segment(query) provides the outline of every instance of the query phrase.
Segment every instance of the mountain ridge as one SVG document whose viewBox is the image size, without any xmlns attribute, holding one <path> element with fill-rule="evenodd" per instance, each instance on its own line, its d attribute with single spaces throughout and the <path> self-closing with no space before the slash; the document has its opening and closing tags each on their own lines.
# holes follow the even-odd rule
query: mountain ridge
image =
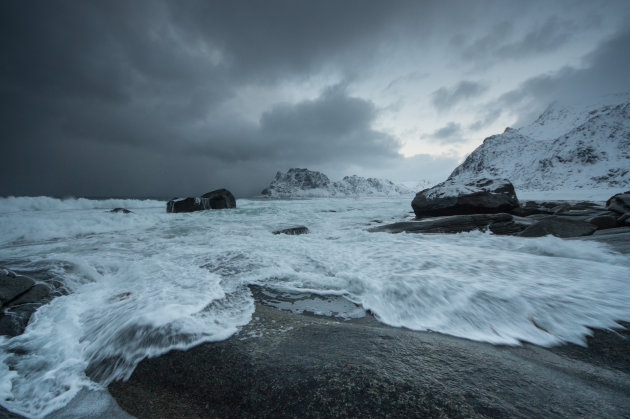
<svg viewBox="0 0 630 419">
<path fill-rule="evenodd" d="M 403 185 L 397 184 L 387 179 L 371 178 L 365 178 L 357 175 L 345 176 L 341 181 L 331 181 L 324 173 L 307 169 L 291 168 L 285 173 L 278 171 L 269 185 L 260 193 L 264 196 L 271 197 L 334 197 L 357 196 L 396 196 L 413 194 L 415 191 Z"/>
<path fill-rule="evenodd" d="M 630 93 L 606 97 L 598 103 L 569 106 L 563 106 L 557 103 L 550 105 L 532 124 L 516 129 L 508 127 L 502 134 L 490 136 L 476 149 L 452 172 L 448 179 L 457 180 L 485 177 L 508 178 L 519 191 L 548 191 L 560 189 L 603 188 L 624 188 L 630 186 Z"/>
</svg>

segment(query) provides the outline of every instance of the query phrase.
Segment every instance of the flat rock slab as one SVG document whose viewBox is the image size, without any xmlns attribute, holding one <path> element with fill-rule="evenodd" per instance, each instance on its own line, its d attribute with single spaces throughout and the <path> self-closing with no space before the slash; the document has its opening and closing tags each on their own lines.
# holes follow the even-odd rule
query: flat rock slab
<svg viewBox="0 0 630 419">
<path fill-rule="evenodd" d="M 428 332 L 417 332 L 383 326 L 369 317 L 350 321 L 294 314 L 257 304 L 253 320 L 239 333 L 226 341 L 204 344 L 186 351 L 173 351 L 159 357 L 142 361 L 127 382 L 113 382 L 108 389 L 122 408 L 135 416 L 144 418 L 179 417 L 526 417 L 624 417 L 630 410 L 630 375 L 628 351 L 618 351 L 626 345 L 623 337 L 611 332 L 594 351 L 572 345 L 563 351 L 527 345 L 520 347 L 496 346 Z"/>
<path fill-rule="evenodd" d="M 513 215 L 501 213 L 502 214 L 488 214 L 458 215 L 442 217 L 434 219 L 426 219 L 419 221 L 413 221 L 401 222 L 375 227 L 367 230 L 371 232 L 380 232 L 399 233 L 403 232 L 412 233 L 457 233 L 470 231 L 487 228 L 490 224 L 500 222 L 509 222 L 513 220 Z"/>
<path fill-rule="evenodd" d="M 545 218 L 544 218 L 528 227 L 520 233 L 518 235 L 522 237 L 540 237 L 548 235 L 552 235 L 558 237 L 565 238 L 591 235 L 597 228 L 596 226 L 585 221 L 568 218 L 560 216 L 550 216 Z"/>
</svg>

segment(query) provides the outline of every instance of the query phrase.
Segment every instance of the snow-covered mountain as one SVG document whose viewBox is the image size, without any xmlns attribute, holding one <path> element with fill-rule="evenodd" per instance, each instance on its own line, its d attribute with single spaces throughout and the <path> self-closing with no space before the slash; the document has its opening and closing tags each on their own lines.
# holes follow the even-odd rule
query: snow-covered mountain
<svg viewBox="0 0 630 419">
<path fill-rule="evenodd" d="M 339 181 L 332 181 L 323 173 L 306 169 L 291 168 L 286 173 L 278 172 L 268 187 L 262 191 L 262 195 L 272 197 L 300 197 L 363 196 L 391 196 L 412 194 L 414 191 L 402 185 L 398 185 L 386 179 L 366 178 L 354 175 L 345 177 Z"/>
<path fill-rule="evenodd" d="M 449 178 L 454 180 L 487 177 L 508 178 L 519 191 L 539 191 L 614 188 L 625 188 L 630 186 L 630 93 L 604 97 L 597 103 L 578 106 L 561 106 L 557 103 L 550 106 L 531 125 L 518 129 L 506 128 L 504 133 L 486 138 L 481 146 L 471 153 L 462 164 L 453 171 Z"/>
</svg>

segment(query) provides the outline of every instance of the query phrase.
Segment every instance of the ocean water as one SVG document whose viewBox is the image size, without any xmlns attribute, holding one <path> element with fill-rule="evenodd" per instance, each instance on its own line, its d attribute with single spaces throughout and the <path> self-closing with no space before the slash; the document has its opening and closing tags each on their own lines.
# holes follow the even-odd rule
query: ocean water
<svg viewBox="0 0 630 419">
<path fill-rule="evenodd" d="M 55 278 L 65 293 L 37 310 L 23 335 L 12 338 L 0 337 L 0 404 L 9 410 L 31 417 L 43 416 L 67 405 L 78 394 L 101 392 L 112 380 L 128 378 L 139 361 L 175 349 L 229 338 L 252 319 L 254 300 L 250 286 L 275 295 L 310 295 L 342 297 L 347 303 L 321 309 L 341 319 L 362 316 L 368 309 L 381 323 L 416 330 L 429 330 L 496 344 L 517 345 L 524 341 L 547 346 L 565 342 L 584 343 L 591 327 L 608 328 L 617 326 L 616 320 L 630 321 L 630 259 L 600 243 L 562 240 L 550 236 L 536 239 L 498 236 L 480 232 L 446 235 L 367 233 L 368 227 L 411 217 L 410 198 L 278 200 L 237 200 L 238 209 L 167 215 L 164 202 L 124 200 L 59 200 L 52 198 L 0 198 L 0 265 L 39 278 Z M 272 235 L 274 229 L 306 224 L 311 234 L 296 236 Z M 119 205 L 133 210 L 132 214 L 113 214 L 106 211 Z M 298 306 L 299 302 L 282 301 L 278 304 Z"/>
</svg>

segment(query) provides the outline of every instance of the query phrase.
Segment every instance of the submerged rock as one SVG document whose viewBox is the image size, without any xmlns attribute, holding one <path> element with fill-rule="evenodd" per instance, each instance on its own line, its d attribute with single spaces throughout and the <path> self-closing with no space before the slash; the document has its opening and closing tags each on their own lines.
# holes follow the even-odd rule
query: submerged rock
<svg viewBox="0 0 630 419">
<path fill-rule="evenodd" d="M 127 209 L 123 208 L 115 208 L 108 212 L 113 213 L 122 213 L 126 214 L 133 213 L 133 212 Z"/>
<path fill-rule="evenodd" d="M 212 209 L 221 209 L 236 208 L 236 200 L 233 194 L 229 191 L 225 189 L 219 189 L 207 193 L 199 197 L 175 198 L 167 203 L 167 212 L 171 213 L 190 212 Z"/>
<path fill-rule="evenodd" d="M 548 235 L 552 235 L 563 238 L 586 236 L 592 234 L 597 230 L 597 226 L 582 220 L 578 220 L 560 216 L 549 216 L 528 227 L 520 233 L 518 235 L 522 237 L 540 237 Z"/>
<path fill-rule="evenodd" d="M 458 233 L 476 230 L 483 230 L 493 223 L 512 221 L 513 216 L 504 212 L 499 214 L 488 214 L 458 215 L 443 217 L 433 220 L 400 222 L 372 228 L 367 231 L 372 232 L 380 232 L 399 233 L 403 232 L 412 233 Z"/>
<path fill-rule="evenodd" d="M 437 216 L 472 214 L 488 214 L 508 212 L 518 207 L 519 205 L 514 188 L 507 179 L 484 179 L 464 183 L 453 180 L 448 180 L 428 189 L 419 192 L 412 201 L 412 205 L 415 215 L 419 218 Z"/>
<path fill-rule="evenodd" d="M 309 229 L 305 226 L 297 226 L 295 227 L 294 227 L 278 230 L 271 232 L 275 235 L 281 234 L 294 235 L 308 234 L 309 233 Z"/>
</svg>

